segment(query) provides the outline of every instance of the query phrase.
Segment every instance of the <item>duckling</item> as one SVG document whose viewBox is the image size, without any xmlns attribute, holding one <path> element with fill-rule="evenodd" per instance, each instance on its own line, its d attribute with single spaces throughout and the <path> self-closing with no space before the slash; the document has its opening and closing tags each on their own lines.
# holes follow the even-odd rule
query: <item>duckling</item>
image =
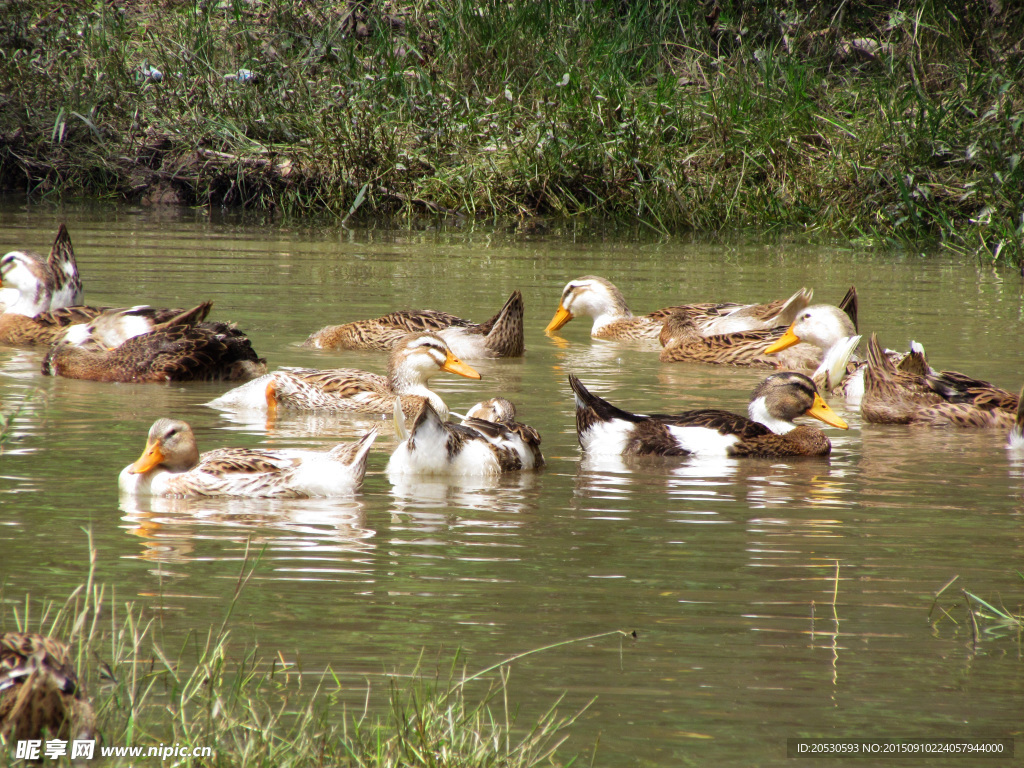
<svg viewBox="0 0 1024 768">
<path fill-rule="evenodd" d="M 516 289 L 496 315 L 484 323 L 476 324 L 448 313 L 431 310 L 401 310 L 375 319 L 354 321 L 346 324 L 325 327 L 308 337 L 302 346 L 323 349 L 342 350 L 349 349 L 363 349 L 389 351 L 407 334 L 415 332 L 434 332 L 444 340 L 455 355 L 461 358 L 494 358 L 523 356 L 525 350 L 523 322 L 524 304 L 521 292 Z"/>
<path fill-rule="evenodd" d="M 442 370 L 472 379 L 481 379 L 480 374 L 455 356 L 440 337 L 431 333 L 408 334 L 393 349 L 389 359 L 387 377 L 355 369 L 334 369 L 282 368 L 228 392 L 207 404 L 212 407 L 228 410 L 241 409 L 265 410 L 272 415 L 279 408 L 341 412 L 388 414 L 392 412 L 396 398 L 400 395 L 407 416 L 418 414 L 422 400 L 428 400 L 440 416 L 447 418 L 448 408 L 440 397 L 427 387 L 428 380 Z"/>
<path fill-rule="evenodd" d="M 821 365 L 829 350 L 838 345 L 853 347 L 860 341 L 850 316 L 837 306 L 820 304 L 802 308 L 788 329 L 782 326 L 769 330 L 756 330 L 703 337 L 699 335 L 692 315 L 685 310 L 677 310 L 666 317 L 660 338 L 664 346 L 659 358 L 664 362 L 696 362 L 792 370 L 804 373 L 812 373 Z M 794 328 L 801 333 L 800 338 L 795 335 Z"/>
<path fill-rule="evenodd" d="M 25 740 L 56 739 L 93 739 L 95 734 L 95 715 L 77 678 L 69 649 L 65 643 L 47 636 L 7 631 L 0 636 L 0 737 L 8 743 Z"/>
<path fill-rule="evenodd" d="M 1018 396 L 984 381 L 951 371 L 936 372 L 922 359 L 913 358 L 916 364 L 900 370 L 881 348 L 873 333 L 868 344 L 867 364 L 864 370 L 864 392 L 860 409 L 867 423 L 991 428 L 1010 429 L 1015 427 L 1020 401 Z"/>
<path fill-rule="evenodd" d="M 185 421 L 161 417 L 149 430 L 146 448 L 140 458 L 120 472 L 119 488 L 125 494 L 173 497 L 241 496 L 250 497 L 300 498 L 351 494 L 361 485 L 365 474 L 367 454 L 377 435 L 377 429 L 372 429 L 354 443 L 342 443 L 327 451 L 291 449 L 270 450 L 223 448 L 199 454 L 193 431 Z"/>
<path fill-rule="evenodd" d="M 569 383 L 575 395 L 578 439 L 584 452 L 609 455 L 714 456 L 788 457 L 827 455 L 831 449 L 831 442 L 821 431 L 812 427 L 795 425 L 792 419 L 806 414 L 842 430 L 849 426 L 830 409 L 817 393 L 814 383 L 805 375 L 793 372 L 771 374 L 759 384 L 752 393 L 747 417 L 716 409 L 695 410 L 676 415 L 640 415 L 627 412 L 590 393 L 576 376 L 569 375 Z"/>
<path fill-rule="evenodd" d="M 75 258 L 72 243 L 66 225 L 61 223 L 47 259 L 37 253 L 29 250 L 13 250 L 0 257 L 0 273 L 22 268 L 34 275 L 47 294 L 46 306 L 40 311 L 50 311 L 83 303 L 84 293 Z M 5 287 L 0 290 L 0 304 L 4 305 L 3 311 L 20 300 L 20 291 L 13 287 Z"/>
<path fill-rule="evenodd" d="M 231 324 L 196 322 L 210 309 L 207 302 L 153 327 L 151 331 L 130 337 L 115 347 L 108 349 L 96 326 L 104 321 L 103 314 L 91 324 L 75 325 L 66 330 L 62 338 L 50 348 L 41 365 L 43 375 L 108 382 L 147 383 L 178 381 L 246 381 L 266 373 L 266 362 L 257 356 L 248 337 Z"/>
<path fill-rule="evenodd" d="M 705 303 L 670 307 L 639 317 L 634 316 L 628 307 L 621 291 L 606 279 L 595 276 L 586 276 L 569 282 L 564 288 L 557 312 L 544 331 L 549 334 L 557 331 L 576 316 L 582 314 L 593 318 L 591 337 L 605 339 L 656 339 L 661 331 L 664 320 L 673 311 L 683 309 L 691 314 L 701 334 L 769 328 L 788 323 L 798 310 L 808 305 L 813 292 L 802 289 L 788 299 L 757 305 L 747 305 L 735 303 Z"/>
<path fill-rule="evenodd" d="M 396 430 L 402 440 L 389 459 L 387 470 L 389 474 L 488 476 L 515 471 L 539 468 L 545 464 L 540 448 L 540 436 L 532 427 L 510 420 L 494 421 L 467 415 L 460 425 L 443 420 L 428 401 L 423 401 L 411 431 L 406 431 L 400 403 L 396 400 L 394 411 Z M 494 405 L 503 415 L 507 413 L 506 400 L 501 403 L 477 404 L 470 412 L 495 414 Z"/>
</svg>

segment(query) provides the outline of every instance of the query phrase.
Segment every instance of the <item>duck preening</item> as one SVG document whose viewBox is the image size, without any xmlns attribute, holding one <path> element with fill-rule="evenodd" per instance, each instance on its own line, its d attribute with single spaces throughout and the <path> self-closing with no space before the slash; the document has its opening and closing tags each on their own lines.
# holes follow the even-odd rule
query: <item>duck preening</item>
<svg viewBox="0 0 1024 768">
<path fill-rule="evenodd" d="M 406 431 L 401 406 L 396 400 L 394 415 L 396 431 L 403 440 L 392 454 L 387 467 L 388 473 L 466 476 L 492 475 L 541 467 L 545 464 L 540 448 L 541 437 L 532 427 L 515 421 L 515 406 L 502 397 L 474 405 L 460 425 L 444 420 L 428 401 L 423 401 L 410 430 Z"/>
<path fill-rule="evenodd" d="M 342 443 L 327 451 L 292 449 L 269 450 L 240 448 L 222 448 L 199 454 L 194 434 L 189 424 L 180 420 L 163 418 L 156 421 L 149 431 L 146 447 L 139 459 L 123 469 L 119 477 L 119 489 L 126 494 L 178 497 L 236 496 L 294 498 L 347 495 L 360 488 L 365 474 L 367 454 L 377 435 L 377 429 L 370 430 L 354 443 Z"/>
<path fill-rule="evenodd" d="M 525 350 L 524 317 L 524 304 L 521 291 L 515 290 L 498 313 L 484 323 L 477 324 L 448 313 L 431 310 L 401 310 L 377 318 L 324 327 L 307 338 L 302 346 L 333 350 L 377 350 L 390 351 L 406 334 L 418 332 L 433 332 L 443 339 L 455 355 L 461 358 L 497 358 L 522 356 Z"/>
<path fill-rule="evenodd" d="M 68 327 L 51 347 L 42 363 L 42 374 L 106 382 L 147 383 L 178 381 L 246 381 L 266 373 L 266 361 L 257 356 L 247 336 L 231 324 L 220 322 L 200 322 L 209 310 L 211 303 L 207 302 L 156 324 L 148 331 L 127 337 L 112 347 L 107 344 L 123 325 L 134 317 L 134 310 L 119 310 L 101 314 L 90 322 Z"/>
<path fill-rule="evenodd" d="M 627 412 L 590 393 L 576 376 L 569 375 L 569 382 L 576 398 L 576 415 L 578 439 L 584 451 L 611 455 L 712 456 L 747 456 L 774 457 L 827 455 L 831 449 L 831 442 L 821 431 L 813 427 L 793 424 L 793 419 L 803 415 L 814 417 L 832 426 L 844 429 L 849 427 L 819 396 L 813 382 L 805 375 L 793 372 L 784 372 L 770 375 L 758 385 L 752 393 L 747 417 L 717 409 L 694 410 L 675 415 L 643 415 Z"/>
<path fill-rule="evenodd" d="M 4 311 L 20 301 L 42 307 L 39 311 L 47 312 L 84 303 L 84 293 L 70 237 L 66 227 L 62 222 L 59 227 L 48 257 L 44 259 L 40 254 L 30 250 L 12 250 L 0 257 L 0 284 L 4 274 L 9 274 L 16 283 L 24 282 L 31 287 L 27 293 L 11 284 L 0 288 L 0 302 L 4 305 Z M 24 274 L 19 280 L 18 274 Z"/>
<path fill-rule="evenodd" d="M 95 715 L 77 678 L 69 649 L 65 643 L 47 636 L 17 632 L 7 632 L 0 635 L 0 735 L 9 745 L 16 741 L 47 738 L 72 739 L 94 739 L 96 722 Z"/>
<path fill-rule="evenodd" d="M 884 424 L 917 424 L 921 425 L 1011 429 L 1017 422 L 1020 399 L 1018 395 L 999 388 L 989 382 L 973 378 L 954 371 L 936 371 L 929 366 L 920 347 L 915 347 L 898 366 L 882 349 L 874 333 L 868 343 L 867 363 L 864 369 L 864 390 L 860 409 L 866 422 Z"/>
</svg>

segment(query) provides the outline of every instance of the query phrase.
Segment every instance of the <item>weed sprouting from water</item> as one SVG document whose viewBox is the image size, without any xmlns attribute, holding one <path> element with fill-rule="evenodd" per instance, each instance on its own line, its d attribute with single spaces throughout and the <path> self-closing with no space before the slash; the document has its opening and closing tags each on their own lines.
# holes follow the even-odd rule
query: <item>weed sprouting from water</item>
<svg viewBox="0 0 1024 768">
<path fill-rule="evenodd" d="M 959 590 L 965 612 L 964 624 L 970 629 L 972 648 L 976 653 L 980 648 L 983 640 L 1011 636 L 1020 650 L 1024 645 L 1024 609 L 1020 604 L 1013 610 L 1002 605 L 998 606 L 964 589 Z M 929 619 L 936 628 L 942 622 L 950 622 L 959 628 L 960 624 L 953 612 L 953 606 L 944 607 L 939 603 L 941 596 L 960 578 L 956 575 L 935 594 L 929 614 Z M 1024 583 L 1024 574 L 1018 571 L 1017 575 Z"/>
</svg>

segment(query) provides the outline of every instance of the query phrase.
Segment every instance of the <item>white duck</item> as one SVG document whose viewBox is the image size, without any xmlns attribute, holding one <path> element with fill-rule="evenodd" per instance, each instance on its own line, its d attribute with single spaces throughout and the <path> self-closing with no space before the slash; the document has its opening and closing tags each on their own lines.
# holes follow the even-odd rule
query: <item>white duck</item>
<svg viewBox="0 0 1024 768">
<path fill-rule="evenodd" d="M 367 454 L 378 433 L 373 428 L 354 443 L 342 443 L 327 451 L 291 449 L 269 450 L 237 448 L 223 448 L 199 454 L 192 428 L 185 421 L 163 418 L 156 421 L 150 429 L 146 447 L 140 458 L 120 472 L 119 489 L 126 494 L 177 497 L 233 496 L 295 498 L 347 495 L 359 488 L 365 474 Z"/>
</svg>

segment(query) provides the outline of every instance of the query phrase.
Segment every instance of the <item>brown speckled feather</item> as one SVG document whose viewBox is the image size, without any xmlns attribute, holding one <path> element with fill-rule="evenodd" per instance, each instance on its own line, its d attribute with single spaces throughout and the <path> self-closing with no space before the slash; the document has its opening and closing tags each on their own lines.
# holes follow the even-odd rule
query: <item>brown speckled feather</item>
<svg viewBox="0 0 1024 768">
<path fill-rule="evenodd" d="M 298 459 L 284 457 L 271 451 L 242 448 L 213 449 L 202 454 L 196 470 L 217 474 L 238 473 L 251 473 L 255 474 L 282 471 L 296 466 L 300 463 Z"/>
<path fill-rule="evenodd" d="M 75 738 L 89 739 L 94 736 L 95 716 L 80 686 L 66 644 L 49 637 L 16 632 L 0 634 L 0 733 L 8 742 L 49 737 L 66 739 Z"/>
<path fill-rule="evenodd" d="M 387 377 L 356 369 L 318 369 L 290 368 L 281 369 L 281 376 L 274 375 L 277 400 L 281 407 L 339 412 L 387 413 L 391 411 L 396 396 L 393 386 Z M 403 414 L 408 418 L 416 416 L 426 399 L 416 395 L 405 394 L 400 397 Z"/>
<path fill-rule="evenodd" d="M 1014 425 L 1019 397 L 982 380 L 978 380 L 956 372 L 933 372 L 922 359 L 915 359 L 908 367 L 910 371 L 899 369 L 881 349 L 876 337 L 872 334 L 868 347 L 864 397 L 860 406 L 866 422 L 873 423 L 1010 429 Z M 918 372 L 922 368 L 929 372 L 922 376 Z"/>
<path fill-rule="evenodd" d="M 777 369 L 781 367 L 786 367 L 780 355 L 766 355 L 763 350 L 770 344 L 782 336 L 785 328 L 768 331 L 751 331 L 718 335 L 706 337 L 698 336 L 684 340 L 662 350 L 659 358 L 664 362 L 696 362 Z"/>
<path fill-rule="evenodd" d="M 468 335 L 486 337 L 484 345 L 491 357 L 520 357 L 524 352 L 523 301 L 521 292 L 516 290 L 498 313 L 484 323 L 476 324 L 448 313 L 431 310 L 401 310 L 373 319 L 355 321 L 341 325 L 327 326 L 309 336 L 302 346 L 322 349 L 390 351 L 407 333 L 434 332 L 460 328 Z"/>
<path fill-rule="evenodd" d="M 108 351 L 62 343 L 51 348 L 41 365 L 43 374 L 98 381 L 148 383 L 174 381 L 247 380 L 266 373 L 265 361 L 257 357 L 248 338 L 233 326 L 223 323 L 199 323 L 201 324 L 164 327 L 129 339 L 115 349 Z"/>
<path fill-rule="evenodd" d="M 7 313 L 0 315 L 0 343 L 16 346 L 48 345 L 55 343 L 70 325 L 90 322 L 106 308 L 80 306 L 60 309 L 30 317 L 23 315 Z"/>
</svg>

